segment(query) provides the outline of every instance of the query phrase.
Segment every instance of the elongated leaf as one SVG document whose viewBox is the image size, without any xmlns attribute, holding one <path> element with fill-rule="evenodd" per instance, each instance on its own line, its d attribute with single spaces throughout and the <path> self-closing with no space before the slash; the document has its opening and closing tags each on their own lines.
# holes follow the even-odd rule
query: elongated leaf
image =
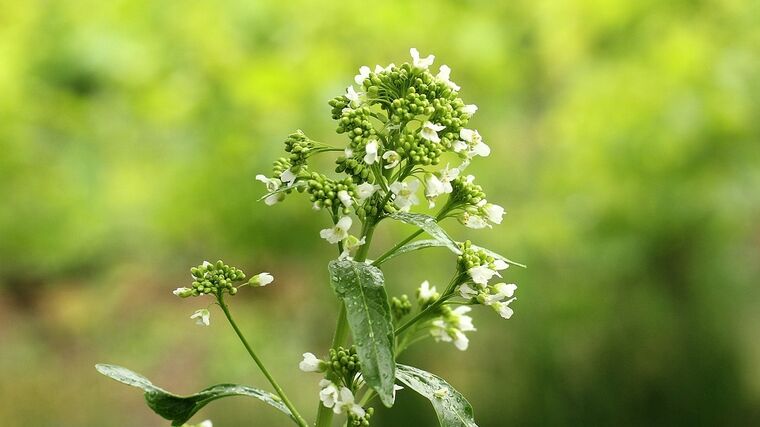
<svg viewBox="0 0 760 427">
<path fill-rule="evenodd" d="M 446 243 L 438 240 L 428 239 L 413 241 L 401 247 L 397 250 L 389 255 L 379 263 L 374 265 L 380 265 L 386 261 L 400 255 L 422 249 L 426 248 L 435 247 L 449 247 Z"/>
<path fill-rule="evenodd" d="M 172 421 L 172 426 L 179 426 L 183 424 L 208 403 L 217 399 L 230 396 L 248 396 L 256 398 L 276 408 L 292 418 L 291 412 L 282 402 L 279 397 L 271 393 L 251 387 L 233 384 L 220 384 L 209 387 L 195 394 L 187 396 L 179 396 L 164 390 L 154 385 L 146 378 L 128 369 L 115 365 L 99 364 L 95 367 L 100 373 L 122 383 L 142 389 L 148 406 L 157 414 L 166 419 Z"/>
<path fill-rule="evenodd" d="M 523 268 L 527 268 L 527 266 L 523 264 L 510 260 L 499 254 L 488 249 L 473 245 L 471 247 L 475 250 L 482 250 L 488 255 L 496 259 L 500 259 L 508 264 L 518 266 Z"/>
<path fill-rule="evenodd" d="M 435 218 L 425 214 L 402 212 L 397 212 L 390 215 L 391 218 L 404 222 L 408 224 L 415 225 L 422 229 L 435 239 L 442 243 L 453 252 L 457 254 L 461 254 L 461 251 L 456 243 L 438 224 Z"/>
<path fill-rule="evenodd" d="M 432 403 L 438 418 L 441 427 L 477 427 L 474 418 L 472 407 L 466 399 L 450 385 L 438 376 L 414 367 L 398 364 L 396 372 L 396 378 L 407 386 L 428 399 Z"/>
<path fill-rule="evenodd" d="M 384 405 L 392 407 L 394 396 L 393 389 L 395 374 L 394 347 L 394 330 L 382 273 L 377 267 L 350 260 L 334 260 L 329 265 L 331 283 L 335 292 L 344 302 L 346 309 L 348 322 L 360 361 L 362 374 L 367 384 L 377 391 Z"/>
</svg>

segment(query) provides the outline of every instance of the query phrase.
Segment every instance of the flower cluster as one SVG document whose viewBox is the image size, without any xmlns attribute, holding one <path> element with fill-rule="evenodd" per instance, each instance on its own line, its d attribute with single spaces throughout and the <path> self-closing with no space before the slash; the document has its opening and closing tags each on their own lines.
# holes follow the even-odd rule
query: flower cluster
<svg viewBox="0 0 760 427">
<path fill-rule="evenodd" d="M 402 318 L 411 313 L 412 305 L 407 295 L 405 293 L 399 297 L 392 297 L 390 303 L 391 310 L 395 321 L 398 322 Z"/>
<path fill-rule="evenodd" d="M 472 322 L 472 318 L 465 314 L 472 310 L 470 306 L 462 306 L 452 309 L 448 306 L 443 306 L 439 309 L 443 312 L 441 316 L 432 321 L 430 333 L 436 341 L 453 342 L 456 348 L 462 351 L 466 350 L 469 343 L 469 338 L 463 333 L 476 330 Z"/>
<path fill-rule="evenodd" d="M 494 284 L 488 284 L 493 277 L 502 277 L 499 272 L 508 268 L 509 264 L 501 259 L 495 258 L 482 249 L 473 247 L 470 241 L 466 241 L 461 245 L 462 253 L 458 259 L 459 269 L 466 272 L 469 277 L 468 281 L 460 285 L 458 289 L 461 296 L 473 303 L 478 303 L 490 307 L 504 318 L 509 319 L 514 311 L 508 306 L 517 298 L 513 297 L 517 288 L 515 284 L 498 283 Z"/>
</svg>

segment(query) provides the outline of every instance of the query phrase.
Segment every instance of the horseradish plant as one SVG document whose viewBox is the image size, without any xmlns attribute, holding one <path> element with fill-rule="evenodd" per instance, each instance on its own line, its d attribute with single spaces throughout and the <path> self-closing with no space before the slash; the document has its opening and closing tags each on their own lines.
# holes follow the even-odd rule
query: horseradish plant
<svg viewBox="0 0 760 427">
<path fill-rule="evenodd" d="M 329 102 L 339 135 L 344 135 L 348 145 L 342 148 L 313 140 L 299 130 L 285 139 L 286 156 L 274 161 L 272 176 L 257 175 L 256 179 L 264 183 L 268 193 L 262 198 L 266 205 L 275 205 L 295 193 L 307 193 L 313 209 L 327 216 L 332 224 L 318 234 L 337 249 L 337 259 L 329 263 L 329 281 L 340 303 L 337 326 L 331 346 L 319 356 L 306 352 L 298 367 L 304 372 L 320 374 L 318 397 L 317 427 L 331 426 L 334 413 L 346 415 L 346 426 L 369 426 L 374 409 L 369 406 L 376 397 L 385 406 L 392 407 L 397 390 L 406 386 L 430 400 L 442 426 L 475 426 L 472 408 L 465 398 L 441 378 L 423 370 L 395 362 L 408 347 L 426 338 L 451 343 L 460 351 L 468 348 L 468 332 L 476 330 L 468 313 L 473 306 L 483 305 L 505 319 L 511 318 L 516 285 L 497 281 L 501 271 L 516 263 L 468 241 L 456 242 L 440 227 L 442 222 L 452 217 L 468 228 L 483 229 L 502 222 L 504 208 L 488 201 L 481 187 L 464 171 L 474 158 L 488 156 L 491 150 L 476 130 L 467 127 L 478 107 L 466 103 L 458 96 L 459 86 L 450 80 L 450 68 L 443 64 L 436 75 L 429 71 L 435 56 L 421 57 L 416 49 L 411 49 L 412 63 L 361 68 L 354 85 Z M 207 403 L 226 396 L 243 395 L 257 398 L 284 413 L 293 422 L 302 427 L 310 425 L 274 379 L 234 321 L 226 301 L 244 287 L 264 287 L 274 281 L 270 273 L 260 273 L 247 280 L 243 271 L 219 261 L 191 268 L 192 283 L 173 292 L 181 298 L 213 298 L 249 354 L 274 389 L 274 393 L 242 385 L 218 384 L 186 397 L 167 392 L 136 373 L 115 365 L 97 365 L 99 372 L 124 383 L 143 389 L 148 406 L 175 426 L 183 425 Z M 406 295 L 387 296 L 381 266 L 393 257 L 432 247 L 443 247 L 454 253 L 453 274 L 446 286 L 433 286 L 425 280 L 416 291 L 414 301 Z M 371 261 L 367 258 L 375 229 L 383 222 L 401 221 L 419 229 Z M 335 170 L 339 178 L 310 169 L 309 161 L 313 156 L 337 153 Z M 209 325 L 209 309 L 200 309 L 191 316 L 200 325 Z M 438 208 L 434 215 L 410 212 L 421 203 L 421 192 L 429 209 Z M 417 239 L 424 232 L 429 238 Z M 210 420 L 198 425 L 211 426 Z"/>
</svg>

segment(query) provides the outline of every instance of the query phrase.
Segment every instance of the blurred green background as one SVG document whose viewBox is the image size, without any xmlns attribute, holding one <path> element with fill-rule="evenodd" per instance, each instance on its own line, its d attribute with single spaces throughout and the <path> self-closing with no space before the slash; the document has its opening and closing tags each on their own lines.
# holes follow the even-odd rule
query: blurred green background
<svg viewBox="0 0 760 427">
<path fill-rule="evenodd" d="M 404 355 L 404 361 L 442 375 L 471 400 L 480 426 L 760 425 L 760 111 L 760 8 L 756 1 L 514 1 L 378 2 L 240 1 L 0 1 L 0 413 L 5 426 L 166 426 L 144 406 L 140 393 L 98 375 L 92 365 L 103 361 L 127 366 L 182 394 L 222 381 L 266 386 L 216 310 L 210 328 L 195 327 L 187 316 L 204 302 L 177 299 L 169 291 L 188 282 L 189 266 L 221 258 L 250 272 L 271 271 L 277 286 L 236 296 L 232 311 L 309 419 L 315 414 L 318 377 L 296 370 L 302 351 L 324 352 L 331 336 L 336 304 L 326 283 L 326 264 L 334 252 L 317 234 L 328 221 L 296 196 L 270 209 L 257 200 L 264 188 L 252 179 L 281 154 L 283 137 L 298 127 L 317 140 L 338 141 L 326 102 L 350 84 L 359 66 L 405 62 L 412 45 L 451 66 L 464 99 L 481 107 L 473 122 L 494 152 L 471 167 L 493 201 L 508 208 L 504 224 L 491 232 L 449 227 L 456 238 L 469 238 L 530 266 L 527 270 L 510 269 L 506 277 L 520 285 L 515 318 L 505 322 L 488 309 L 476 310 L 470 350 L 462 354 L 449 345 L 428 342 Z M 390 293 L 411 292 L 423 279 L 441 285 L 453 269 L 452 257 L 438 249 L 386 263 Z M 195 418 L 212 418 L 217 426 L 281 426 L 287 421 L 260 403 L 237 397 L 213 403 Z M 402 391 L 394 411 L 378 409 L 376 426 L 436 425 L 428 402 Z M 376 235 L 378 252 L 409 230 L 384 224 Z"/>
</svg>

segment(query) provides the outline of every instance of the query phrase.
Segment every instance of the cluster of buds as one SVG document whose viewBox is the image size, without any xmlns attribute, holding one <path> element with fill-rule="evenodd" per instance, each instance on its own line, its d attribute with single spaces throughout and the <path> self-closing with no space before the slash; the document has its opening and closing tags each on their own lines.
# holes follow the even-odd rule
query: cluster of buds
<svg viewBox="0 0 760 427">
<path fill-rule="evenodd" d="M 412 309 L 412 305 L 407 295 L 404 294 L 399 297 L 392 297 L 390 303 L 391 310 L 395 321 L 397 322 L 404 317 L 410 313 Z"/>
<path fill-rule="evenodd" d="M 208 294 L 219 295 L 226 292 L 232 295 L 237 294 L 237 288 L 234 284 L 242 282 L 246 277 L 242 270 L 229 266 L 220 260 L 215 263 L 211 263 L 204 261 L 201 265 L 191 268 L 191 273 L 193 280 L 191 288 L 186 287 L 178 288 L 173 291 L 174 294 L 183 298 Z"/>
<path fill-rule="evenodd" d="M 323 208 L 340 212 L 346 215 L 350 213 L 356 194 L 355 186 L 352 180 L 348 178 L 339 181 L 331 179 L 324 175 L 313 171 L 309 176 L 306 187 L 306 191 L 310 194 L 310 199 L 316 211 Z"/>
<path fill-rule="evenodd" d="M 290 153 L 289 161 L 291 165 L 290 168 L 294 173 L 299 171 L 301 166 L 306 164 L 307 159 L 314 147 L 314 143 L 300 130 L 297 131 L 289 135 L 285 141 L 285 151 Z"/>
<path fill-rule="evenodd" d="M 351 412 L 348 413 L 348 426 L 364 427 L 368 427 L 370 424 L 370 419 L 374 413 L 374 408 L 370 407 L 365 410 L 364 416 L 360 416 Z"/>
<path fill-rule="evenodd" d="M 492 257 L 482 249 L 475 249 L 470 242 L 466 241 L 460 245 L 462 252 L 458 259 L 459 271 L 467 273 L 468 280 L 460 285 L 458 289 L 461 296 L 473 303 L 479 303 L 490 307 L 505 319 L 509 319 L 514 312 L 508 305 L 517 298 L 513 297 L 517 288 L 515 284 L 498 283 L 494 284 L 489 283 L 493 277 L 502 277 L 499 272 L 509 267 L 508 263 L 501 259 Z"/>
</svg>

